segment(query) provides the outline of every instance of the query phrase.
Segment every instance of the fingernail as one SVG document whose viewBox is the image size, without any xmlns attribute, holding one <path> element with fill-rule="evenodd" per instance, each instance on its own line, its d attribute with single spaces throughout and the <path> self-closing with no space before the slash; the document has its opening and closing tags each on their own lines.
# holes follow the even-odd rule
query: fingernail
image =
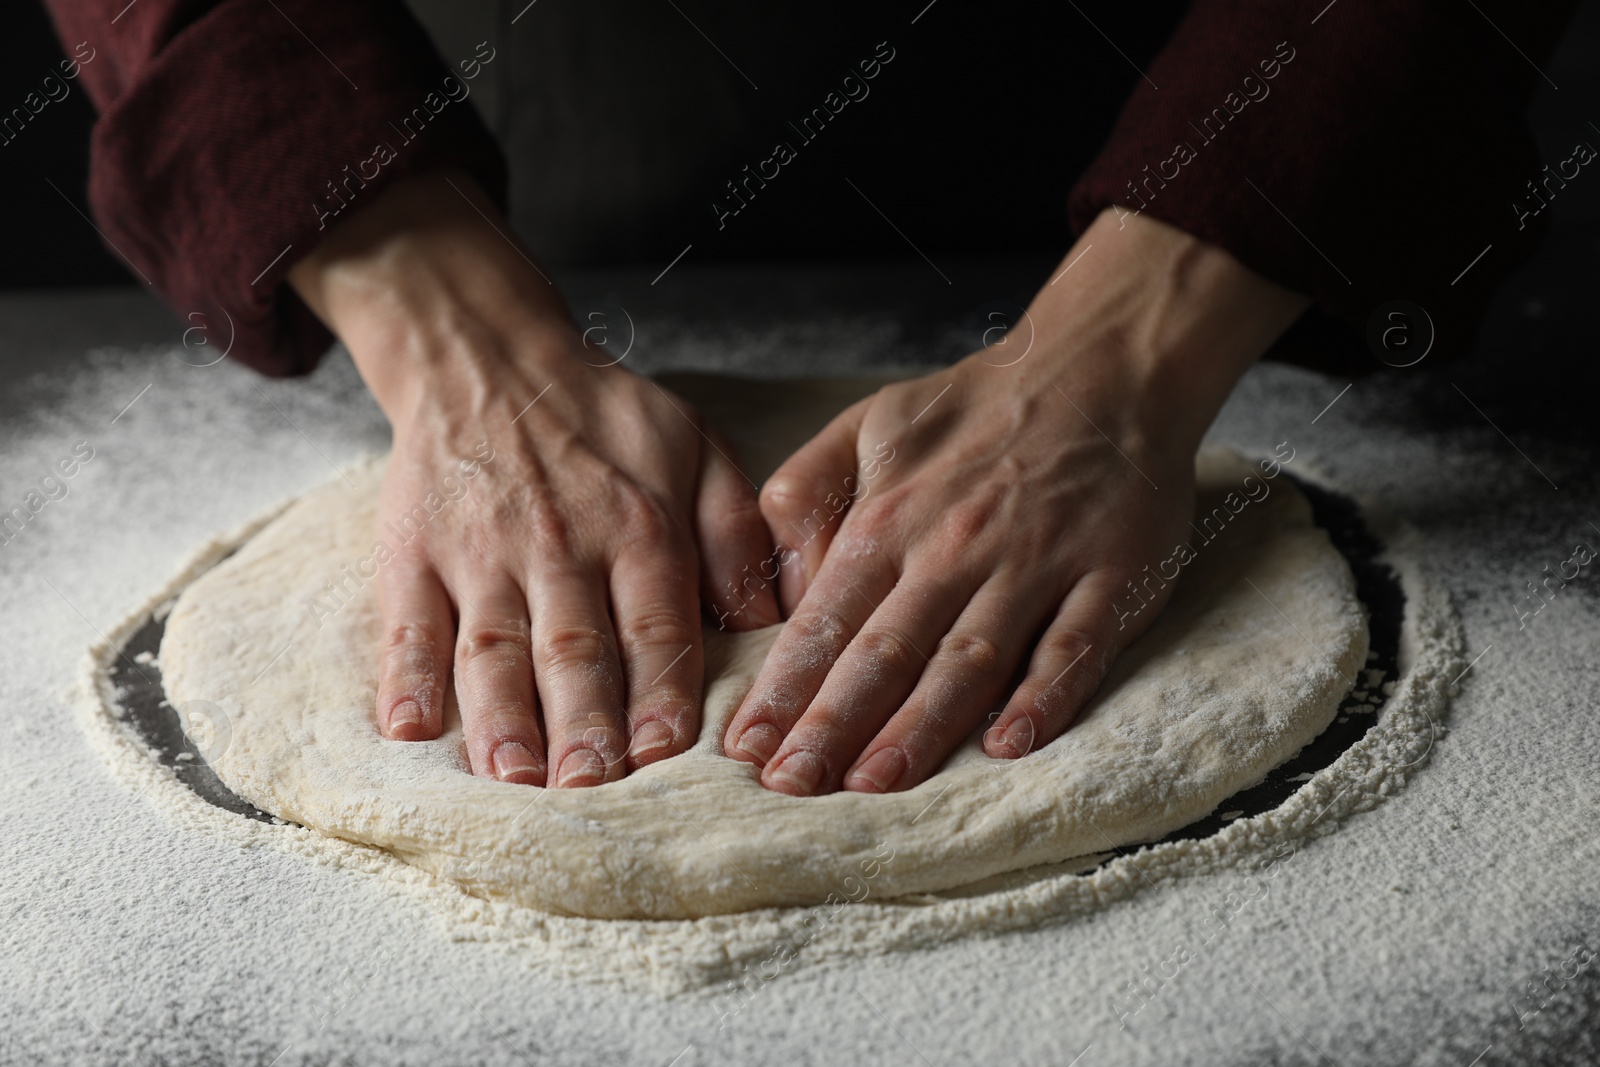
<svg viewBox="0 0 1600 1067">
<path fill-rule="evenodd" d="M 392 735 L 404 727 L 419 726 L 424 723 L 425 719 L 422 709 L 415 700 L 405 700 L 394 707 L 391 711 L 389 717 L 389 729 Z"/>
<path fill-rule="evenodd" d="M 504 742 L 493 751 L 492 764 L 496 778 L 506 783 L 537 785 L 542 784 L 544 769 L 542 762 L 524 744 L 517 742 Z"/>
<path fill-rule="evenodd" d="M 805 751 L 798 751 L 793 753 L 776 766 L 765 772 L 771 784 L 789 787 L 784 790 L 795 795 L 809 796 L 815 792 L 822 778 L 825 769 L 821 760 L 813 754 Z"/>
<path fill-rule="evenodd" d="M 906 769 L 907 761 L 902 751 L 896 748 L 886 748 L 877 752 L 853 772 L 847 784 L 852 790 L 883 793 L 890 791 Z"/>
<path fill-rule="evenodd" d="M 574 787 L 598 784 L 605 779 L 605 763 L 599 754 L 590 749 L 575 749 L 564 758 L 560 766 L 557 777 L 557 787 Z"/>
<path fill-rule="evenodd" d="M 776 727 L 768 723 L 757 723 L 746 729 L 741 735 L 736 745 L 737 749 L 753 757 L 763 767 L 774 755 L 782 741 L 782 736 Z"/>
<path fill-rule="evenodd" d="M 630 745 L 629 755 L 636 761 L 670 746 L 675 736 L 672 728 L 666 723 L 655 719 L 642 724 L 634 733 Z"/>
<path fill-rule="evenodd" d="M 1000 738 L 999 744 L 1011 750 L 1017 758 L 1026 755 L 1031 751 L 1034 740 L 1034 728 L 1032 720 L 1026 716 L 1020 716 L 1007 726 Z"/>
</svg>

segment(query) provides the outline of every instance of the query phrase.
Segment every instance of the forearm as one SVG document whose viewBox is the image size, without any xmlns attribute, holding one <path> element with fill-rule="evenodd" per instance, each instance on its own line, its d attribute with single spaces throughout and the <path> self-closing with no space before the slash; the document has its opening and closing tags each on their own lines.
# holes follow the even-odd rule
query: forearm
<svg viewBox="0 0 1600 1067">
<path fill-rule="evenodd" d="M 470 368 L 507 355 L 512 337 L 521 351 L 564 352 L 572 327 L 560 294 L 475 182 L 462 172 L 438 171 L 396 182 L 367 208 L 335 226 L 326 241 L 289 271 L 289 282 L 308 305 L 346 343 L 365 381 L 392 421 L 403 421 L 445 371 L 463 379 Z"/>
<path fill-rule="evenodd" d="M 1114 364 L 1101 366 L 1091 380 L 1104 384 L 1076 403 L 1104 400 L 1140 422 L 1162 424 L 1160 431 L 1185 447 L 1195 447 L 1241 375 L 1305 309 L 1310 301 L 1249 270 L 1223 249 L 1143 215 L 1122 218 L 1107 209 L 1084 233 L 1036 296 L 1028 309 L 1039 357 L 1028 374 L 1054 376 L 1088 353 L 1099 362 L 1114 351 Z"/>
</svg>

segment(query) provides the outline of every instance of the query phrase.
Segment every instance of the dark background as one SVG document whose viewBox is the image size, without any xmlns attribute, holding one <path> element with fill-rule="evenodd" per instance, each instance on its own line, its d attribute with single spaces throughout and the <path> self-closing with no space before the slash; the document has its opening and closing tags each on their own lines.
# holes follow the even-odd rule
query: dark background
<svg viewBox="0 0 1600 1067">
<path fill-rule="evenodd" d="M 1600 312 L 1600 175 L 1589 168 L 1552 202 L 1547 214 L 1552 224 L 1539 253 L 1504 283 L 1480 332 L 1474 356 L 1450 374 L 1512 425 L 1592 440 L 1591 398 L 1600 386 L 1600 362 L 1583 356 L 1593 350 Z M 79 83 L 72 92 L 0 149 L 0 230 L 6 255 L 0 257 L 0 290 L 139 285 L 129 271 L 104 245 L 86 215 L 85 196 L 92 109 Z M 1547 162 L 1566 158 L 1577 140 L 1600 143 L 1600 0 L 1588 0 L 1578 11 L 1557 53 L 1541 66 L 1559 90 L 1541 81 L 1529 112 L 1530 123 Z M 1094 71 L 1043 72 L 1042 78 L 1071 76 L 1074 87 L 1108 99 L 1085 100 L 1080 112 L 1104 114 L 1104 118 L 1070 118 L 1063 126 L 1077 135 L 1048 138 L 1066 144 L 1002 212 L 1031 212 L 1027 229 L 1049 257 L 1067 244 L 1064 196 L 1078 168 L 1091 157 L 1133 72 L 1113 58 Z M 64 53 L 38 0 L 12 5 L 0 46 L 0 110 L 10 109 L 52 72 Z M 769 224 L 835 208 L 821 203 L 796 211 L 751 211 L 742 217 L 721 249 L 697 249 L 695 258 L 760 259 Z M 1140 61 L 1158 49 L 1179 3 L 1168 0 L 1149 10 L 1122 10 L 1105 27 Z M 939 97 L 942 71 L 895 70 L 928 86 L 927 129 L 913 135 L 936 138 L 950 107 L 993 108 L 1002 93 L 1019 91 L 1016 85 L 987 86 L 975 101 Z M 981 245 L 994 228 L 960 227 L 959 212 L 951 210 L 952 228 L 939 249 L 960 254 L 1019 252 L 1020 248 Z M 474 33 L 467 24 L 490 13 L 413 0 L 436 33 Z M 1423 180 L 1395 188 L 1395 196 L 1426 198 L 1428 181 L 1448 182 L 1453 171 L 1471 167 L 1481 147 L 1468 142 Z M 948 166 L 961 173 L 992 165 L 1005 144 L 949 145 Z M 1002 22 L 986 7 L 964 20 L 947 13 L 941 21 L 968 35 Z M 864 242 L 855 252 L 870 258 L 906 256 L 898 237 L 884 229 L 882 248 Z M 1454 420 L 1453 392 L 1432 412 L 1423 393 L 1418 417 Z M 480 96 L 491 125 L 506 134 L 504 107 Z M 1004 28 L 997 39 L 971 37 L 971 47 L 986 52 L 1004 44 Z M 840 136 L 875 136 L 868 122 Z M 830 150 L 850 153 L 852 147 L 842 140 Z M 444 50 L 461 49 L 459 41 L 441 41 Z M 795 79 L 814 95 L 813 79 Z M 1482 17 L 1465 5 L 1461 18 Z M 841 185 L 837 196 L 854 196 Z"/>
<path fill-rule="evenodd" d="M 6 256 L 0 259 L 0 289 L 137 284 L 124 265 L 106 249 L 85 216 L 89 134 L 95 114 L 80 84 L 71 83 L 72 93 L 33 122 L 10 144 L 0 144 L 0 203 L 7 205 L 3 221 Z M 1112 56 L 1102 68 L 1091 72 L 1042 72 L 1038 83 L 1073 79 L 1072 102 L 1060 128 L 1029 146 L 1036 160 L 1040 145 L 1073 143 L 1044 167 L 1022 168 L 1039 188 L 1018 188 L 1012 205 L 1000 205 L 1001 213 L 1020 211 L 1019 204 L 1044 205 L 1033 231 L 1040 247 L 1063 248 L 1067 237 L 1062 206 L 1076 169 L 1088 161 L 1109 129 L 1108 118 L 1136 75 Z M 1560 89 L 1541 83 L 1529 118 L 1546 160 L 1564 159 L 1577 139 L 1600 139 L 1600 0 L 1583 4 L 1558 52 L 1545 67 Z M 38 0 L 13 4 L 0 43 L 0 110 L 7 110 L 37 86 L 65 55 Z M 973 96 L 970 79 L 940 78 L 939 72 L 906 70 L 907 56 L 900 56 L 897 78 L 916 77 L 920 93 L 931 93 L 911 118 L 927 128 L 893 132 L 925 142 L 938 139 L 941 129 L 973 126 L 948 122 L 956 108 L 1002 110 L 994 101 L 1039 86 L 1010 84 Z M 1184 4 L 1165 0 L 1152 9 L 1114 17 L 1105 28 L 1140 62 L 1159 49 L 1167 27 Z M 1575 180 L 1548 209 L 1555 231 L 1568 232 L 1577 224 L 1600 225 L 1600 180 Z M 767 240 L 761 229 L 773 212 L 750 212 L 739 220 L 721 258 L 760 258 L 764 244 L 796 248 L 793 240 Z M 944 250 L 967 255 L 1007 251 L 993 243 L 1007 228 L 991 224 L 993 204 L 972 234 L 949 233 L 940 239 Z M 951 146 L 943 166 L 960 172 L 998 165 L 1008 146 L 998 143 Z M 953 32 L 982 52 L 1003 45 L 1005 30 L 989 41 L 981 27 L 1004 24 L 986 7 L 976 21 L 955 19 Z M 1456 159 L 1440 160 L 1436 179 L 1447 182 L 1451 169 L 1470 166 L 1475 146 L 1467 144 Z M 830 131 L 829 140 L 860 136 L 879 138 L 887 133 L 856 123 L 857 130 Z M 832 68 L 810 49 L 803 62 L 822 71 Z M 754 141 L 734 158 L 760 159 Z M 791 79 L 816 96 L 815 77 Z M 962 212 L 949 212 L 950 225 L 960 231 Z M 961 86 L 960 94 L 940 91 L 940 82 Z M 1426 196 L 1426 189 L 1400 190 L 1397 195 Z M 841 53 L 835 65 L 847 70 L 849 57 Z M 994 126 L 1005 130 L 1004 115 L 995 114 Z M 836 150 L 848 156 L 853 146 L 841 143 Z M 771 123 L 763 123 L 756 136 L 761 141 Z M 957 11 L 942 14 L 948 24 Z M 1469 7 L 1461 17 L 1476 17 Z"/>
<path fill-rule="evenodd" d="M 109 252 L 85 218 L 89 139 L 94 112 L 79 83 L 70 81 L 71 94 L 59 103 L 53 102 L 30 124 L 10 144 L 0 144 L 0 203 L 6 205 L 3 218 L 5 256 L 0 256 L 0 288 L 20 288 L 139 284 L 124 265 Z M 8 6 L 5 32 L 0 34 L 0 100 L 5 114 L 51 74 L 60 74 L 59 62 L 66 57 L 39 0 L 25 0 Z"/>
</svg>

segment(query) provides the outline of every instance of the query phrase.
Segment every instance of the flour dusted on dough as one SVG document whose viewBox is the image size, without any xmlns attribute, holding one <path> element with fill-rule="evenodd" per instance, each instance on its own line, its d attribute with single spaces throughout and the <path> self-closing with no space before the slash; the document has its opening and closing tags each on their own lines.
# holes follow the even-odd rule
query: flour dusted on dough
<svg viewBox="0 0 1600 1067">
<path fill-rule="evenodd" d="M 720 736 L 777 632 L 707 635 L 708 688 L 702 736 L 692 751 L 599 788 L 545 791 L 474 778 L 466 770 L 458 716 L 436 742 L 402 743 L 382 740 L 373 722 L 378 617 L 370 591 L 330 617 L 316 618 L 306 605 L 342 567 L 370 552 L 381 463 L 374 461 L 307 495 L 187 589 L 172 612 L 161 656 L 172 701 L 211 700 L 229 716 L 232 740 L 213 765 L 228 787 L 263 810 L 331 837 L 370 845 L 498 907 L 608 919 L 684 919 L 823 902 L 866 884 L 873 900 L 926 899 L 992 878 L 1157 838 L 1200 817 L 1286 759 L 1325 727 L 1366 656 L 1366 625 L 1348 568 L 1285 479 L 1239 514 L 1222 537 L 1200 549 L 1161 620 L 1121 659 L 1084 716 L 1063 737 L 1019 762 L 990 761 L 972 738 L 929 783 L 899 794 L 790 798 L 761 789 L 752 767 L 720 755 Z M 732 383 L 691 398 L 703 408 L 725 405 L 725 425 L 757 478 L 867 385 L 784 386 L 782 418 L 770 415 Z M 1239 485 L 1252 466 L 1229 454 L 1213 453 L 1199 463 L 1203 510 Z"/>
</svg>

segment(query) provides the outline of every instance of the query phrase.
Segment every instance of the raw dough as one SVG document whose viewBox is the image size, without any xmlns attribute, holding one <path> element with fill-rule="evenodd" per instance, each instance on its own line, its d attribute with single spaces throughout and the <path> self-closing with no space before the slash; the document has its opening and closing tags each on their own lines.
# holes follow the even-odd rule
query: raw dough
<svg viewBox="0 0 1600 1067">
<path fill-rule="evenodd" d="M 160 658 L 173 704 L 210 700 L 224 713 L 230 741 L 211 761 L 224 783 L 258 808 L 325 833 L 382 848 L 477 895 L 557 913 L 606 918 L 685 918 L 854 896 L 865 877 L 875 900 L 941 891 L 1008 872 L 1156 838 L 1195 820 L 1290 756 L 1325 727 L 1366 656 L 1367 628 L 1348 568 L 1284 477 L 1271 481 L 1272 495 L 1241 510 L 1217 541 L 1200 549 L 1161 620 L 1118 663 L 1088 711 L 1063 737 L 1020 762 L 989 761 L 972 740 L 930 781 L 906 793 L 793 799 L 761 789 L 750 766 L 720 756 L 721 733 L 777 631 L 707 638 L 708 690 L 702 738 L 692 751 L 600 788 L 564 791 L 509 785 L 469 776 L 453 706 L 442 739 L 426 743 L 385 742 L 373 724 L 378 619 L 370 588 L 319 628 L 307 604 L 324 584 L 371 550 L 380 460 L 310 493 L 183 593 L 169 620 Z M 704 380 L 672 382 L 730 433 L 756 481 L 838 409 L 877 382 L 749 384 Z M 1230 453 L 1208 453 L 1201 458 L 1201 510 L 1209 510 L 1253 468 Z"/>
</svg>

